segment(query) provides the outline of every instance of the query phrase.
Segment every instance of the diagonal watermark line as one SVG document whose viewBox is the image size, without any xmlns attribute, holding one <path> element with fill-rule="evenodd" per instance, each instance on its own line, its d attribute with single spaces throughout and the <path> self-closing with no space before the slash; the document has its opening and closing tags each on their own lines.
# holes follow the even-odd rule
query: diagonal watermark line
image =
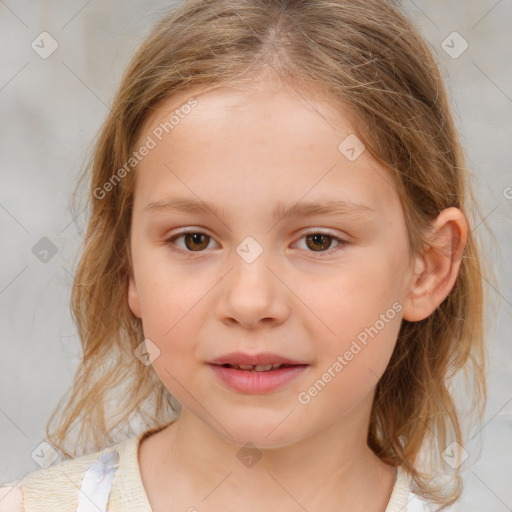
<svg viewBox="0 0 512 512">
<path fill-rule="evenodd" d="M 89 505 L 87 508 L 89 511 L 92 505 L 93 506 L 100 512 L 104 511 L 92 500 L 90 496 L 83 492 L 81 488 L 73 481 L 65 471 L 61 471 L 61 474 L 65 476 L 78 490 L 80 494 L 80 495 L 85 496 L 88 500 Z"/>
<path fill-rule="evenodd" d="M 60 265 L 67 274 L 68 274 L 73 280 L 75 276 L 65 267 L 62 265 Z"/>
<path fill-rule="evenodd" d="M 181 384 L 164 366 L 164 369 L 169 376 L 195 401 L 212 419 L 212 420 L 220 426 L 232 439 L 234 439 L 233 435 L 205 408 L 194 396 L 190 391 L 186 389 L 186 387 Z"/>
<path fill-rule="evenodd" d="M 204 203 L 204 202 L 178 175 L 165 163 L 164 164 L 164 165 L 176 178 L 180 180 L 183 184 L 200 202 Z M 210 210 L 211 212 L 231 233 L 232 229 L 219 217 L 214 212 Z"/>
<path fill-rule="evenodd" d="M 0 3 L 4 5 L 22 24 L 28 29 L 29 27 L 14 10 L 7 5 L 3 0 L 0 0 Z"/>
<path fill-rule="evenodd" d="M 507 509 L 508 510 L 512 512 L 512 508 L 509 507 L 490 487 L 473 471 L 471 471 L 473 475 L 477 477 L 484 486 L 501 502 Z"/>
<path fill-rule="evenodd" d="M 487 283 L 496 293 L 498 295 L 511 307 L 512 307 L 512 303 L 499 291 L 496 289 L 492 283 L 488 281 L 486 277 L 481 274 L 481 272 L 478 273 L 481 275 L 481 276 Z"/>
<path fill-rule="evenodd" d="M 7 493 L 0 497 L 0 503 L 12 492 L 17 488 L 19 489 L 20 486 L 18 484 L 22 481 L 24 477 L 22 477 L 22 478 L 16 481 L 15 480 L 8 482 L 2 483 L 0 486 L 0 490 L 4 490 L 9 487 L 9 491 Z M 13 485 L 5 485 L 7 484 L 15 484 Z"/>
<path fill-rule="evenodd" d="M 420 8 L 413 0 L 409 0 L 409 2 L 413 4 L 425 17 L 427 19 L 438 29 L 439 29 L 439 27 L 431 17 L 427 15 L 427 13 Z"/>
<path fill-rule="evenodd" d="M 378 382 L 382 376 L 382 375 L 380 376 L 373 371 L 370 367 L 366 368 L 368 369 L 370 373 L 372 373 L 376 378 Z"/>
<path fill-rule="evenodd" d="M 512 307 L 512 303 L 502 294 L 500 293 L 488 279 L 479 272 L 480 275 L 493 290 L 511 307 Z M 494 213 L 494 211 L 501 205 L 499 204 L 498 204 L 482 219 L 480 221 L 477 225 L 473 227 L 470 233 L 473 233 L 490 215 Z"/>
<path fill-rule="evenodd" d="M 71 224 L 75 223 L 75 224 L 77 227 L 79 232 L 82 234 L 76 223 L 76 219 L 87 209 L 87 206 L 86 206 L 75 216 L 73 216 L 72 220 L 58 233 L 63 233 Z"/>
<path fill-rule="evenodd" d="M 89 0 L 70 18 L 61 28 L 61 30 L 64 29 L 81 11 L 93 0 Z"/>
<path fill-rule="evenodd" d="M 271 271 L 292 293 L 319 319 L 332 334 L 336 336 L 336 333 L 310 308 L 285 282 L 267 265 L 267 269 Z"/>
<path fill-rule="evenodd" d="M 294 409 L 292 409 L 273 429 L 264 437 L 266 438 L 272 434 L 290 415 L 296 410 Z"/>
<path fill-rule="evenodd" d="M 412 293 L 420 286 L 424 283 L 425 279 L 433 273 L 440 267 L 436 266 L 429 272 L 427 274 L 421 281 L 421 282 L 416 285 L 406 296 L 406 299 Z M 482 219 L 481 219 L 479 223 L 472 228 L 469 233 L 473 233 L 495 210 L 499 207 L 499 203 L 497 206 Z M 508 301 L 505 297 L 501 297 L 508 303 Z M 496 289 L 495 291 L 500 295 L 501 295 Z M 490 282 L 489 284 L 494 288 L 491 284 Z M 486 282 L 488 282 L 487 279 Z"/>
<path fill-rule="evenodd" d="M 412 498 L 410 493 L 409 492 L 407 503 L 400 508 L 398 512 L 405 512 L 408 510 L 408 506 L 410 502 L 412 502 L 415 498 L 413 495 Z M 417 494 L 421 494 L 424 489 L 428 487 L 430 483 L 434 480 L 435 477 L 431 479 L 426 483 L 422 486 L 420 488 Z"/>
<path fill-rule="evenodd" d="M 330 122 L 309 100 L 309 99 L 302 94 L 296 89 L 292 83 L 290 83 L 283 75 L 282 79 L 296 94 L 302 98 L 302 99 L 331 129 L 336 130 L 336 129 Z M 279 72 L 270 64 L 266 64 L 270 67 L 275 70 L 276 76 Z"/>
<path fill-rule="evenodd" d="M 118 319 L 115 315 L 111 313 L 109 309 L 105 307 L 105 306 L 102 302 L 98 301 L 96 302 L 101 306 L 105 313 L 107 313 L 111 319 L 113 323 L 117 324 L 118 328 L 119 328 L 121 324 Z M 88 286 L 86 285 L 81 284 L 77 283 L 74 283 L 75 275 L 73 274 L 67 269 L 62 265 L 61 266 L 66 273 L 73 279 L 73 286 Z"/>
<path fill-rule="evenodd" d="M 27 269 L 29 265 L 27 265 L 5 286 L 1 291 L 0 289 L 0 296 L 14 281 L 15 280 Z"/>
<path fill-rule="evenodd" d="M 203 300 L 206 296 L 217 284 L 223 280 L 226 276 L 234 267 L 231 267 L 217 282 L 213 284 L 197 302 L 185 313 L 182 316 L 165 334 L 164 336 L 167 336 L 172 329 L 180 322 L 185 316 L 189 314 L 192 309 L 195 308 L 198 303 Z"/>
<path fill-rule="evenodd" d="M 61 60 L 62 64 L 83 84 L 103 105 L 109 110 L 110 110 L 110 108 L 105 102 L 92 88 L 88 86 L 86 82 L 79 77 L 65 62 Z"/>
<path fill-rule="evenodd" d="M 0 499 L 0 504 L 14 489 L 22 487 L 20 485 L 20 484 L 25 478 L 27 476 L 32 472 L 30 470 L 26 472 L 24 476 L 23 476 L 17 480 L 13 480 L 9 482 L 5 482 L 9 484 L 15 484 L 10 486 L 10 490 L 2 497 Z M 6 489 L 5 488 L 4 483 L 0 488 Z"/>
<path fill-rule="evenodd" d="M 330 169 L 323 174 L 317 181 L 317 182 L 312 185 L 296 202 L 294 206 L 295 206 L 308 194 L 309 194 L 314 187 L 327 176 L 336 165 L 333 165 Z M 288 214 L 286 214 L 274 224 L 267 232 L 268 233 L 278 225 Z"/>
<path fill-rule="evenodd" d="M 1 410 L 0 408 L 0 413 L 1 413 L 18 429 L 28 440 L 29 436 L 10 418 L 2 409 Z"/>
<path fill-rule="evenodd" d="M 512 400 L 512 398 L 510 398 L 490 419 L 476 432 L 474 436 L 473 436 L 468 440 L 470 441 L 472 440 L 482 432 L 490 423 L 490 422 L 494 420 L 498 415 Z"/>
<path fill-rule="evenodd" d="M 29 63 L 30 62 L 26 62 L 8 81 L 0 88 L 0 92 L 13 80 L 17 77 L 19 73 L 21 73 Z"/>
<path fill-rule="evenodd" d="M 232 472 L 234 471 L 230 471 L 210 492 L 200 501 L 204 502 L 222 483 L 232 474 Z"/>
<path fill-rule="evenodd" d="M 267 471 L 266 471 L 269 476 L 277 483 L 279 487 L 285 491 L 290 497 L 292 499 L 305 511 L 307 512 L 307 509 L 299 502 L 297 500 L 286 488 L 282 486 L 278 480 L 270 473 Z"/>
<path fill-rule="evenodd" d="M 494 208 L 482 219 L 480 221 L 476 226 L 475 225 L 471 231 L 471 233 L 472 233 L 496 210 L 500 205 L 499 204 Z"/>
<path fill-rule="evenodd" d="M 492 80 L 492 78 L 488 75 L 472 60 L 473 65 L 485 76 L 486 76 L 489 81 L 507 98 L 510 102 L 512 102 L 512 98 L 504 91 L 501 88 L 496 82 Z"/>
<path fill-rule="evenodd" d="M 378 169 L 377 170 L 371 162 L 368 162 L 368 166 L 373 170 L 376 175 L 378 175 L 381 180 L 383 180 L 386 185 L 389 186 L 393 193 L 395 192 L 395 188 L 393 183 L 389 181 L 388 180 L 386 176 L 382 176 Z"/>
<path fill-rule="evenodd" d="M 14 216 L 1 204 L 0 203 L 0 207 L 16 222 L 28 235 L 29 232 Z"/>
<path fill-rule="evenodd" d="M 501 3 L 502 0 L 498 0 L 496 4 L 492 7 L 469 29 L 472 30 L 487 16 L 490 12 L 494 10 L 495 7 L 497 7 L 497 5 Z"/>
<path fill-rule="evenodd" d="M 75 425 L 68 430 L 68 435 L 80 424 L 82 419 L 88 415 L 99 403 L 107 399 L 106 398 L 106 397 L 111 390 L 116 388 L 109 388 L 100 398 L 100 399 L 95 402 L 92 407 L 89 408 L 86 412 L 81 415 L 79 419 L 75 422 Z M 72 390 L 73 384 L 68 388 L 68 389 L 66 393 Z"/>
<path fill-rule="evenodd" d="M 303 96 L 294 86 L 293 84 L 289 82 L 285 76 L 279 77 L 285 82 L 291 90 L 292 90 L 306 102 L 311 109 L 320 116 L 322 120 L 334 130 L 335 129 L 332 125 L 318 109 L 310 103 L 308 98 Z M 269 54 L 271 54 L 274 49 L 274 37 L 269 45 L 267 50 L 254 61 L 246 69 L 243 74 L 244 74 L 258 61 Z M 231 8 L 241 20 L 253 33 L 257 37 L 259 36 L 255 31 L 239 13 L 234 6 L 230 5 Z M 302 33 L 306 38 L 310 39 L 306 33 L 302 29 L 300 25 L 294 20 L 292 20 L 293 23 Z M 267 62 L 266 65 L 276 72 L 276 76 L 279 76 L 279 71 L 275 69 L 271 62 Z M 285 10 L 284 6 L 281 10 L 281 15 Z"/>
</svg>

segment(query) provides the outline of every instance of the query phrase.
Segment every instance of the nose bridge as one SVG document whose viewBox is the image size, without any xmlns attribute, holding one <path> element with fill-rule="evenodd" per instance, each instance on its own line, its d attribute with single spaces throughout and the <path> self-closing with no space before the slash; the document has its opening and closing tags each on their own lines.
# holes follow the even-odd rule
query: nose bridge
<svg viewBox="0 0 512 512">
<path fill-rule="evenodd" d="M 272 287 L 270 281 L 273 276 L 267 267 L 272 265 L 271 261 L 272 257 L 270 248 L 264 246 L 264 241 L 259 242 L 254 236 L 248 235 L 236 246 L 232 255 L 231 262 L 234 267 L 232 272 L 230 287 L 241 285 L 244 289 L 248 288 L 253 293 L 259 295 L 269 293 L 269 286 Z"/>
<path fill-rule="evenodd" d="M 224 280 L 224 285 L 219 312 L 220 316 L 225 318 L 230 317 L 244 324 L 254 324 L 264 318 L 282 318 L 285 313 L 285 289 L 274 274 L 277 270 L 271 271 L 273 264 L 271 250 L 265 247 L 252 236 L 247 236 L 235 249 L 230 259 L 230 271 Z"/>
<path fill-rule="evenodd" d="M 235 250 L 236 254 L 248 265 L 251 265 L 259 259 L 261 265 L 261 260 L 266 260 L 269 253 L 268 247 L 264 250 L 263 242 L 260 237 L 261 244 L 254 236 L 248 235 L 239 243 Z M 265 257 L 261 259 L 261 257 L 265 252 Z"/>
</svg>

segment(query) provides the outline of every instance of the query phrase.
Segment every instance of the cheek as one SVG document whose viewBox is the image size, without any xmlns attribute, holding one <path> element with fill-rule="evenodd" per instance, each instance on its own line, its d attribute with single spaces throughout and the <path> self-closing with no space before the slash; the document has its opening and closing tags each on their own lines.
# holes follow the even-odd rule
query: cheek
<svg viewBox="0 0 512 512">
<path fill-rule="evenodd" d="M 160 329 L 164 334 L 159 337 L 153 336 L 152 340 L 158 347 L 160 351 L 159 355 L 152 363 L 154 369 L 158 377 L 167 390 L 181 402 L 189 400 L 186 389 L 195 388 L 194 380 L 197 373 L 197 333 L 196 329 L 190 329 L 185 326 L 181 326 L 181 322 L 177 323 L 174 328 L 170 327 L 166 323 L 161 330 L 157 319 L 148 331 L 155 331 Z M 150 339 L 152 337 L 146 334 Z M 168 332 L 167 336 L 164 332 Z"/>
<path fill-rule="evenodd" d="M 148 258 L 148 264 L 139 266 L 138 287 L 142 301 L 142 320 L 144 336 L 153 342 L 158 348 L 159 354 L 152 364 L 158 376 L 169 391 L 174 392 L 178 383 L 171 377 L 174 376 L 179 383 L 183 380 L 181 376 L 186 376 L 190 365 L 195 358 L 198 328 L 205 314 L 201 300 L 210 287 L 198 285 L 197 278 L 174 274 L 169 267 L 158 262 L 157 258 Z"/>
<path fill-rule="evenodd" d="M 374 389 L 387 367 L 395 345 L 400 323 L 398 314 L 391 318 L 387 323 L 383 320 L 360 330 L 348 327 L 346 331 L 341 333 L 336 342 L 323 347 L 324 351 L 314 374 L 304 385 L 297 395 L 298 403 L 306 406 L 310 417 L 317 417 L 327 423 L 336 421 L 359 404 L 365 403 L 369 407 L 371 402 L 365 400 Z M 395 310 L 390 310 L 388 318 L 394 315 Z M 351 319 L 353 327 L 355 322 Z"/>
<path fill-rule="evenodd" d="M 169 265 L 160 254 L 153 258 L 149 255 L 139 267 L 137 277 L 137 288 L 141 299 L 142 317 L 146 336 L 150 334 L 156 338 L 163 340 L 171 335 L 179 324 L 187 321 L 188 316 L 193 312 L 195 304 L 199 302 L 207 288 L 204 284 L 202 287 L 192 272 L 188 277 L 183 271 L 178 272 Z"/>
<path fill-rule="evenodd" d="M 401 322 L 403 306 L 401 302 L 399 282 L 396 278 L 396 263 L 388 259 L 374 257 L 358 260 L 356 269 L 346 268 L 339 271 L 336 278 L 327 280 L 323 284 L 317 283 L 314 289 L 301 292 L 309 299 L 307 303 L 309 309 L 320 321 L 308 322 L 311 339 L 316 340 L 318 353 L 321 360 L 322 370 L 332 365 L 341 354 L 347 362 L 347 366 L 356 367 L 371 377 L 373 371 L 378 377 L 383 373 L 394 349 Z"/>
</svg>

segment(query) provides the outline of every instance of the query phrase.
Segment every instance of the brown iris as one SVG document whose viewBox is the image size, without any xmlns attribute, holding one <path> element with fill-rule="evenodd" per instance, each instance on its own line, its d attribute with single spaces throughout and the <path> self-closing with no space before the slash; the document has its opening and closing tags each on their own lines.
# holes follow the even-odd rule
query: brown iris
<svg viewBox="0 0 512 512">
<path fill-rule="evenodd" d="M 306 243 L 308 247 L 314 251 L 320 251 L 326 249 L 330 246 L 332 237 L 330 235 L 320 234 L 311 234 L 306 236 Z M 314 244 L 319 244 L 322 246 L 318 249 L 318 245 L 315 246 Z M 310 244 L 311 241 L 313 244 Z"/>
<path fill-rule="evenodd" d="M 189 250 L 193 251 L 197 250 L 201 250 L 207 247 L 209 242 L 210 236 L 199 233 L 186 233 L 182 236 L 184 236 L 185 245 Z M 196 246 L 194 247 L 189 245 L 189 241 Z M 203 240 L 201 243 L 201 239 Z"/>
<path fill-rule="evenodd" d="M 187 249 L 193 252 L 201 251 L 207 247 L 210 239 L 210 236 L 200 233 L 184 233 L 183 236 Z M 333 237 L 329 235 L 318 233 L 305 235 L 307 247 L 316 252 L 324 251 L 330 247 Z"/>
</svg>

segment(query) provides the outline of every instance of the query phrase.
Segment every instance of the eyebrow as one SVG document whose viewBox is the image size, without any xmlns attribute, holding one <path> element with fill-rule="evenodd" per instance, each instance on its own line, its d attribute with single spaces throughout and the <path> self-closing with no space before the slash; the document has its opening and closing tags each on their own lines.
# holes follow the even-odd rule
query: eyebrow
<svg viewBox="0 0 512 512">
<path fill-rule="evenodd" d="M 276 204 L 272 212 L 272 217 L 275 222 L 288 215 L 300 217 L 308 217 L 318 215 L 345 215 L 357 213 L 378 213 L 376 210 L 365 204 L 359 203 L 349 200 L 330 200 L 319 202 L 299 202 L 294 205 L 289 206 L 281 202 Z M 224 209 L 205 201 L 178 197 L 174 198 L 165 198 L 161 200 L 148 203 L 143 210 L 148 212 L 163 211 L 187 214 L 207 214 L 212 211 L 217 217 L 222 218 L 225 212 Z"/>
</svg>

